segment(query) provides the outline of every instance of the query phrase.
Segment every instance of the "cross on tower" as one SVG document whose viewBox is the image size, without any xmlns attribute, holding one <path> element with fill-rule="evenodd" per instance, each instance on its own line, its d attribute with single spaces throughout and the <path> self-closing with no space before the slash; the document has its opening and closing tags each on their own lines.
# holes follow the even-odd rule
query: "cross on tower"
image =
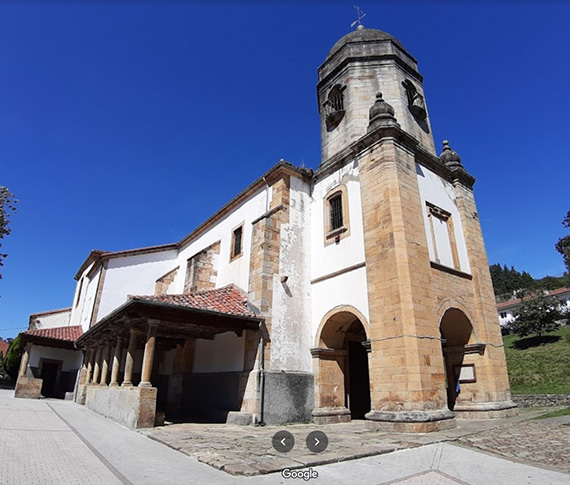
<svg viewBox="0 0 570 485">
<path fill-rule="evenodd" d="M 358 29 L 364 28 L 364 27 L 361 22 L 362 18 L 367 14 L 362 12 L 359 6 L 354 6 L 357 12 L 357 19 L 353 22 L 351 23 L 351 27 L 353 27 L 358 24 L 357 30 Z"/>
</svg>

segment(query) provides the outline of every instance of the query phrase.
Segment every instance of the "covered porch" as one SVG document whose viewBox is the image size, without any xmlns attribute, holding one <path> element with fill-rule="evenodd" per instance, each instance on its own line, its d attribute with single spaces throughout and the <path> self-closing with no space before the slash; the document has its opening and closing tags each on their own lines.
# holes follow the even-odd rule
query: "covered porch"
<svg viewBox="0 0 570 485">
<path fill-rule="evenodd" d="M 244 394 L 251 380 L 263 319 L 255 314 L 243 293 L 235 287 L 229 286 L 220 289 L 185 295 L 169 295 L 132 297 L 123 305 L 102 319 L 78 340 L 77 345 L 85 351 L 76 397 L 76 401 L 105 416 L 133 428 L 146 428 L 162 424 L 165 420 L 177 422 L 225 422 L 229 413 L 251 408 Z"/>
</svg>

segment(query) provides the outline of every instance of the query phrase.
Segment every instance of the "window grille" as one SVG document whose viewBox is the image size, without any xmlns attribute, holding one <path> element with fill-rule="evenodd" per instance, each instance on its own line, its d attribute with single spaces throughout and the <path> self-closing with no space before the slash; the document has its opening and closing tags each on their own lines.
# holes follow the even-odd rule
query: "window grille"
<svg viewBox="0 0 570 485">
<path fill-rule="evenodd" d="M 330 227 L 333 231 L 342 227 L 343 227 L 342 199 L 342 194 L 338 194 L 329 199 L 330 209 Z"/>
<path fill-rule="evenodd" d="M 242 228 L 241 226 L 233 231 L 233 247 L 232 256 L 236 256 L 240 254 L 241 254 L 242 248 Z"/>
</svg>

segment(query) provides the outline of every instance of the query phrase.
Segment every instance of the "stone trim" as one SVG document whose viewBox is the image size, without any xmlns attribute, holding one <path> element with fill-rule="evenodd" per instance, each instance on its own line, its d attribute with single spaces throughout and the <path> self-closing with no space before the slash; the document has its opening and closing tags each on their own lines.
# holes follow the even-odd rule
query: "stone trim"
<svg viewBox="0 0 570 485">
<path fill-rule="evenodd" d="M 433 261 L 430 261 L 430 266 L 434 269 L 441 271 L 463 278 L 470 280 L 472 280 L 472 275 L 444 265 L 437 263 Z"/>
<path fill-rule="evenodd" d="M 101 263 L 101 271 L 97 285 L 97 287 L 95 299 L 90 320 L 89 327 L 90 328 L 97 322 L 97 318 L 101 300 L 106 272 L 106 265 L 103 263 Z"/>
<path fill-rule="evenodd" d="M 157 279 L 155 283 L 155 290 L 154 294 L 157 295 L 166 294 L 170 286 L 174 281 L 180 266 L 176 267 Z"/>
<path fill-rule="evenodd" d="M 330 245 L 334 243 L 338 244 L 340 240 L 350 236 L 350 225 L 348 201 L 348 191 L 346 185 L 342 184 L 329 191 L 323 198 L 324 246 Z M 341 196 L 342 218 L 343 225 L 335 230 L 331 229 L 330 212 L 330 200 L 339 195 Z"/>
<path fill-rule="evenodd" d="M 324 281 L 331 278 L 341 275 L 366 266 L 366 262 L 362 262 L 342 269 L 314 279 L 309 282 L 313 284 Z"/>
</svg>

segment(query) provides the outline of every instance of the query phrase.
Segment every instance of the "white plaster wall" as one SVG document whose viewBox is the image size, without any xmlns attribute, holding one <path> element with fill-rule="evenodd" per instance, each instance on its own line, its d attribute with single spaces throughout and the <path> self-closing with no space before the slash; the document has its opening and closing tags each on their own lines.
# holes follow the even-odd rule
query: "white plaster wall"
<svg viewBox="0 0 570 485">
<path fill-rule="evenodd" d="M 118 307 L 126 302 L 128 295 L 154 295 L 156 279 L 162 276 L 177 265 L 176 261 L 177 253 L 176 249 L 158 252 L 113 258 L 106 262 L 107 266 L 97 320 L 98 321 Z"/>
<path fill-rule="evenodd" d="M 72 307 L 70 321 L 70 325 L 76 326 L 81 324 L 81 319 L 83 308 L 85 301 L 86 291 L 89 281 L 86 277 L 93 267 L 93 263 L 87 267 L 77 282 L 72 303 L 71 302 Z"/>
<path fill-rule="evenodd" d="M 515 319 L 513 314 L 514 310 L 512 309 L 508 309 L 510 310 L 502 310 L 498 311 L 499 321 L 500 325 L 502 326 L 506 325 L 510 323 Z M 506 313 L 506 317 L 501 317 L 501 313 Z"/>
<path fill-rule="evenodd" d="M 365 327 L 368 325 L 369 317 L 368 294 L 366 280 L 366 268 L 363 267 L 317 283 L 312 284 L 312 347 L 316 346 L 315 341 L 318 328 L 324 317 L 329 311 L 336 307 L 345 305 L 354 307 L 363 314 L 367 321 L 362 323 Z"/>
<path fill-rule="evenodd" d="M 71 310 L 68 310 L 60 312 L 44 315 L 40 315 L 32 319 L 35 323 L 33 328 L 38 329 L 42 329 L 64 327 L 69 326 L 70 322 Z"/>
<path fill-rule="evenodd" d="M 461 272 L 470 273 L 470 269 L 462 224 L 457 206 L 455 190 L 452 184 L 448 182 L 427 168 L 416 163 L 416 168 L 419 190 L 421 198 L 428 249 L 431 261 L 435 261 L 435 255 L 428 217 L 428 210 L 425 202 L 428 202 L 443 209 L 451 214 L 453 223 L 457 248 Z M 447 255 L 444 248 L 444 254 L 440 254 L 441 264 L 453 267 L 453 264 L 446 264 L 444 261 L 452 261 L 450 248 Z M 439 237 L 443 238 L 443 233 L 439 233 Z M 443 240 L 449 240 L 446 235 Z M 444 260 L 442 256 L 450 259 Z M 438 245 L 438 250 L 442 246 Z"/>
<path fill-rule="evenodd" d="M 273 279 L 273 301 L 271 335 L 271 351 L 270 370 L 293 370 L 310 372 L 312 368 L 310 349 L 312 347 L 311 316 L 310 253 L 311 243 L 310 230 L 311 202 L 309 185 L 299 179 L 291 177 L 290 196 L 289 223 L 281 225 L 279 272 Z M 287 276 L 287 281 L 282 284 L 280 276 Z"/>
<path fill-rule="evenodd" d="M 245 340 L 243 336 L 239 337 L 233 332 L 227 332 L 216 335 L 214 340 L 197 339 L 196 343 L 193 367 L 193 373 L 232 372 L 243 371 L 244 359 Z"/>
<path fill-rule="evenodd" d="M 311 280 L 365 261 L 360 185 L 358 178 L 359 171 L 358 164 L 354 161 L 332 174 L 318 181 L 314 188 L 311 207 Z M 350 235 L 341 239 L 338 244 L 334 243 L 325 246 L 325 222 L 324 218 L 325 210 L 325 196 L 333 189 L 341 185 L 346 185 L 348 193 L 348 206 L 350 230 Z M 366 292 L 366 285 L 361 290 Z"/>
<path fill-rule="evenodd" d="M 75 350 L 61 349 L 49 347 L 41 346 L 34 344 L 30 350 L 29 363 L 28 362 L 29 367 L 39 367 L 40 358 L 49 359 L 62 360 L 62 371 L 66 371 L 77 370 L 81 366 L 83 355 L 81 351 Z"/>
<path fill-rule="evenodd" d="M 252 227 L 252 222 L 268 210 L 271 199 L 272 191 L 270 187 L 259 190 L 201 236 L 180 250 L 177 262 L 172 266 L 181 265 L 174 281 L 169 288 L 169 293 L 181 294 L 184 290 L 184 283 L 188 260 L 195 255 L 216 242 L 221 240 L 219 259 L 214 260 L 214 266 L 217 271 L 216 288 L 222 287 L 231 283 L 235 284 L 244 291 L 248 291 Z M 242 256 L 230 262 L 230 255 L 233 231 L 243 222 L 242 247 Z"/>
<path fill-rule="evenodd" d="M 101 268 L 99 268 L 91 278 L 85 278 L 82 290 L 83 296 L 81 297 L 82 301 L 78 306 L 78 309 L 81 309 L 81 314 L 79 323 L 82 327 L 84 332 L 88 330 L 90 326 L 99 280 L 101 276 Z"/>
</svg>

